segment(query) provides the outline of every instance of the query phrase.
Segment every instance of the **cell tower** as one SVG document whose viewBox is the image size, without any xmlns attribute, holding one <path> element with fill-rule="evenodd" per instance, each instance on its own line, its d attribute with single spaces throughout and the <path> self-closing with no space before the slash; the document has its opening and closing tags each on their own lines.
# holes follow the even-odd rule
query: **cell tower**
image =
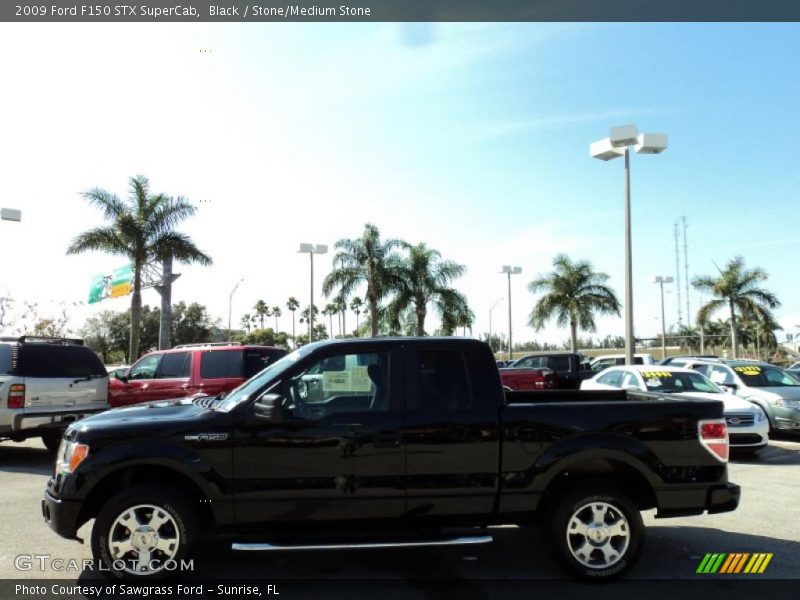
<svg viewBox="0 0 800 600">
<path fill-rule="evenodd" d="M 679 239 L 679 225 L 677 219 L 674 224 L 675 255 L 676 267 L 676 288 L 677 298 L 678 320 L 679 327 L 682 324 L 681 289 L 681 275 L 680 262 Z"/>
<path fill-rule="evenodd" d="M 686 217 L 682 216 L 683 233 L 684 255 L 685 282 L 686 298 L 686 309 L 687 323 L 691 326 L 693 321 L 690 310 L 689 277 L 688 252 L 687 236 L 686 232 L 688 226 Z"/>
</svg>

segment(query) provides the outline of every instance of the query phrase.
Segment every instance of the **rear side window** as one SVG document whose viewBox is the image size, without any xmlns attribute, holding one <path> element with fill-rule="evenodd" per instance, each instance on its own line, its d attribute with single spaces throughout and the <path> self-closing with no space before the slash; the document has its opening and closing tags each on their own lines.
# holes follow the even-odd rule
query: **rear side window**
<svg viewBox="0 0 800 600">
<path fill-rule="evenodd" d="M 552 356 L 548 358 L 547 367 L 555 371 L 568 371 L 571 369 L 570 356 Z"/>
<path fill-rule="evenodd" d="M 66 346 L 43 344 L 22 344 L 19 349 L 17 374 L 24 377 L 43 378 L 94 377 L 101 377 L 106 376 L 106 371 L 98 357 L 91 349 L 81 346 Z"/>
<path fill-rule="evenodd" d="M 202 353 L 201 358 L 201 379 L 239 378 L 243 377 L 243 350 L 207 350 Z"/>
<path fill-rule="evenodd" d="M 460 351 L 447 349 L 422 349 L 412 354 L 412 379 L 417 388 L 416 393 L 412 393 L 409 399 L 410 409 L 425 412 L 460 412 L 469 410 L 472 404 L 472 397 L 468 375 L 463 357 Z"/>
<path fill-rule="evenodd" d="M 244 371 L 243 375 L 245 379 L 251 378 L 265 368 L 269 366 L 287 353 L 278 349 L 245 349 L 244 354 Z"/>
<path fill-rule="evenodd" d="M 187 352 L 179 352 L 175 353 L 165 353 L 160 362 L 157 369 L 155 378 L 160 379 L 185 378 L 190 376 L 191 355 Z"/>
<path fill-rule="evenodd" d="M 10 375 L 12 372 L 12 362 L 13 346 L 9 344 L 0 344 L 0 375 Z"/>
<path fill-rule="evenodd" d="M 598 382 L 604 384 L 619 387 L 621 386 L 621 382 L 624 372 L 620 370 L 614 370 L 607 373 L 597 379 Z"/>
</svg>

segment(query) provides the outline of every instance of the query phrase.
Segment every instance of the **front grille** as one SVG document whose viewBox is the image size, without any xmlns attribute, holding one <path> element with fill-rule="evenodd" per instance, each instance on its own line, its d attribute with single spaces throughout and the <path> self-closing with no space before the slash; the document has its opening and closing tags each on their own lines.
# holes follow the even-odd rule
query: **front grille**
<svg viewBox="0 0 800 600">
<path fill-rule="evenodd" d="M 729 442 L 731 446 L 744 445 L 752 445 L 762 443 L 762 437 L 756 434 L 731 434 L 729 437 Z"/>
<path fill-rule="evenodd" d="M 739 427 L 752 426 L 754 423 L 754 415 L 750 414 L 734 414 L 730 415 L 726 415 L 725 418 L 726 422 L 729 427 Z"/>
</svg>

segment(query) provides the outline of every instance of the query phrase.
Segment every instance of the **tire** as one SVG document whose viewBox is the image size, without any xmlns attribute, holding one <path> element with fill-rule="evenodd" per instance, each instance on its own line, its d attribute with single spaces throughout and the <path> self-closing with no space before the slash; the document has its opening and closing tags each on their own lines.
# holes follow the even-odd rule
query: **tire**
<svg viewBox="0 0 800 600">
<path fill-rule="evenodd" d="M 143 582 L 163 580 L 178 573 L 171 560 L 178 564 L 188 558 L 197 536 L 197 514 L 193 502 L 176 489 L 145 484 L 133 487 L 118 494 L 105 503 L 96 517 L 91 536 L 91 546 L 96 568 L 101 569 L 108 578 L 114 580 L 132 580 Z"/>
<path fill-rule="evenodd" d="M 42 441 L 47 450 L 51 453 L 56 453 L 60 444 L 62 437 L 63 431 L 56 431 L 54 432 L 48 432 L 42 435 L 41 438 Z"/>
<path fill-rule="evenodd" d="M 570 574 L 580 579 L 595 581 L 610 581 L 621 576 L 634 565 L 638 557 L 644 537 L 644 527 L 639 510 L 626 494 L 616 488 L 597 485 L 583 487 L 565 492 L 553 500 L 544 529 L 547 541 L 559 564 Z"/>
</svg>

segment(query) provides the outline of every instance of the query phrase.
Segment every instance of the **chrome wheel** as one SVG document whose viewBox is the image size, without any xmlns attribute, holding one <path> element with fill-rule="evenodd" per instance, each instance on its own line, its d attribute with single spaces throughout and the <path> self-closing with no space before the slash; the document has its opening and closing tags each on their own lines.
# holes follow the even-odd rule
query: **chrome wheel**
<svg viewBox="0 0 800 600">
<path fill-rule="evenodd" d="M 109 554 L 117 567 L 126 572 L 137 575 L 151 575 L 164 570 L 167 562 L 175 559 L 181 542 L 179 529 L 173 516 L 163 508 L 148 504 L 141 504 L 124 510 L 114 521 L 109 530 L 108 543 Z"/>
<path fill-rule="evenodd" d="M 566 532 L 567 546 L 574 559 L 584 566 L 596 569 L 605 569 L 613 566 L 621 560 L 629 547 L 631 536 L 630 526 L 623 512 L 615 506 L 606 502 L 590 502 L 577 509 L 569 519 Z"/>
</svg>

